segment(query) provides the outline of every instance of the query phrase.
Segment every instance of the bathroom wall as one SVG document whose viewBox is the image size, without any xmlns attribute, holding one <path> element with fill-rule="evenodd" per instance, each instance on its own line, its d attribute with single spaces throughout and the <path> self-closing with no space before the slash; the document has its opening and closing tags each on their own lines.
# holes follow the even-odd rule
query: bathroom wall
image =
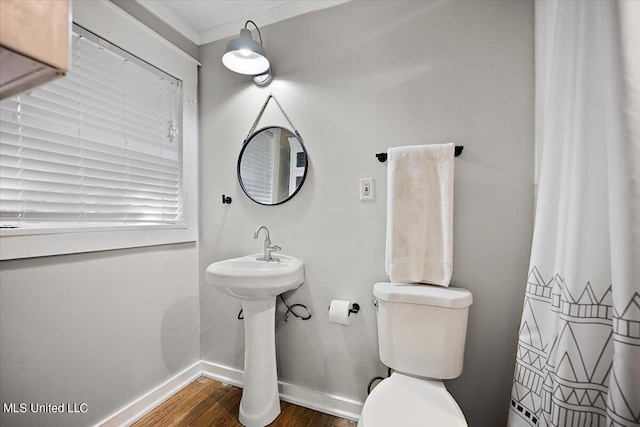
<svg viewBox="0 0 640 427">
<path fill-rule="evenodd" d="M 66 427 L 95 425 L 200 360 L 198 284 L 198 249 L 196 243 L 179 244 L 7 261 L 0 262 L 0 405 L 0 426 L 27 426 Z M 86 413 L 31 413 L 29 406 L 26 413 L 6 413 L 4 404 L 78 405 L 86 404 Z M 112 16 L 99 13 L 101 22 L 107 23 Z M 126 25 L 120 25 L 120 34 L 126 34 Z M 94 3 L 108 9 L 109 2 Z M 109 241 L 112 236 L 105 232 L 103 239 Z"/>
<path fill-rule="evenodd" d="M 87 403 L 86 414 L 22 414 L 0 413 L 0 425 L 21 426 L 81 426 L 94 425 L 199 360 L 197 262 L 197 246 L 193 243 L 0 262 L 0 402 L 36 404 Z"/>
<path fill-rule="evenodd" d="M 314 316 L 308 321 L 290 320 L 284 325 L 280 306 L 276 327 L 279 379 L 315 390 L 364 401 L 369 378 L 387 373 L 377 356 L 375 312 L 371 304 L 373 283 L 388 280 L 384 267 L 386 200 L 386 167 L 373 156 L 391 146 L 451 142 L 465 146 L 464 153 L 455 160 L 454 263 L 452 285 L 471 289 L 475 299 L 470 314 L 464 374 L 446 384 L 473 426 L 505 425 L 532 233 L 533 169 L 533 1 L 355 1 L 261 28 L 266 50 L 274 65 L 276 78 L 268 88 L 257 88 L 249 79 L 224 69 L 220 59 L 228 39 L 201 46 L 199 56 L 203 64 L 200 73 L 201 142 L 200 151 L 200 294 L 202 359 L 242 370 L 243 364 L 243 323 L 236 318 L 241 303 L 214 290 L 205 282 L 204 271 L 209 262 L 260 251 L 263 243 L 251 237 L 259 223 L 269 226 L 273 242 L 306 263 L 306 282 L 296 291 L 286 295 L 289 302 L 308 304 Z M 270 92 L 275 94 L 304 138 L 311 165 L 303 188 L 293 200 L 276 207 L 261 206 L 247 199 L 236 180 L 236 162 L 243 140 L 265 99 Z M 362 310 L 348 327 L 328 323 L 327 307 L 332 299 L 346 299 L 361 303 Z M 376 201 L 363 203 L 358 199 L 358 179 L 374 177 Z M 272 102 L 259 126 L 287 123 Z M 223 193 L 234 198 L 231 205 L 220 204 Z"/>
</svg>

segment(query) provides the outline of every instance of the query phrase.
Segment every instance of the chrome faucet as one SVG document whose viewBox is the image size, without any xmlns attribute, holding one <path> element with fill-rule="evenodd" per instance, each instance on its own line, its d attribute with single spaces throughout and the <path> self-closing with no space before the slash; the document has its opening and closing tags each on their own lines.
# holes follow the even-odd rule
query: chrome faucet
<svg viewBox="0 0 640 427">
<path fill-rule="evenodd" d="M 261 230 L 264 230 L 266 235 L 264 242 L 264 253 L 263 257 L 258 257 L 257 260 L 260 260 L 272 262 L 280 261 L 280 258 L 275 258 L 271 256 L 271 252 L 281 250 L 281 247 L 276 245 L 272 245 L 271 242 L 268 228 L 264 224 L 257 227 L 254 233 L 254 239 L 257 239 Z"/>
</svg>

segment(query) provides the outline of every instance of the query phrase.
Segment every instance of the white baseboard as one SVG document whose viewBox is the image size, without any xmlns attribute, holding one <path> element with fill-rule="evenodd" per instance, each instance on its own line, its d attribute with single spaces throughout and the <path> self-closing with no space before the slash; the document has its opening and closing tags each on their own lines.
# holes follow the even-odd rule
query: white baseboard
<svg viewBox="0 0 640 427">
<path fill-rule="evenodd" d="M 97 424 L 95 427 L 115 427 L 128 426 L 144 416 L 178 391 L 202 375 L 202 362 L 198 361 L 190 367 L 181 372 L 128 405 Z"/>
<path fill-rule="evenodd" d="M 358 421 L 364 403 L 343 397 L 313 390 L 296 385 L 279 381 L 279 386 L 280 398 L 285 401 L 301 406 L 343 418 Z M 243 385 L 243 371 L 229 367 L 210 362 L 202 361 L 202 375 L 211 378 L 240 387 Z"/>
<path fill-rule="evenodd" d="M 218 364 L 211 362 L 207 362 L 203 360 L 202 363 L 202 375 L 216 380 L 242 388 L 243 386 L 243 378 L 244 374 L 242 370 L 237 369 Z"/>
<path fill-rule="evenodd" d="M 296 385 L 279 381 L 279 386 L 280 396 L 282 400 L 301 406 L 349 420 L 358 421 L 363 407 L 363 402 L 350 399 L 340 396 L 322 392 L 306 388 Z"/>
<path fill-rule="evenodd" d="M 181 372 L 99 423 L 94 427 L 122 427 L 131 425 L 155 408 L 178 391 L 202 375 L 235 386 L 242 387 L 244 373 L 240 370 L 210 362 L 199 361 Z M 309 389 L 296 385 L 279 381 L 280 398 L 285 401 L 308 408 L 339 417 L 357 421 L 364 403 L 343 397 Z"/>
</svg>

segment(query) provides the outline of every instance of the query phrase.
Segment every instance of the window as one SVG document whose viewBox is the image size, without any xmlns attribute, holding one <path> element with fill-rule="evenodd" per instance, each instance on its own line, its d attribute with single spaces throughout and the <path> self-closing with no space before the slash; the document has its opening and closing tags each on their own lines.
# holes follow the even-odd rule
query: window
<svg viewBox="0 0 640 427">
<path fill-rule="evenodd" d="M 0 103 L 0 222 L 5 227 L 63 227 L 143 224 L 179 224 L 183 221 L 181 180 L 182 94 L 181 82 L 112 46 L 78 26 L 74 26 L 71 67 L 68 76 Z"/>
<path fill-rule="evenodd" d="M 83 28 L 74 28 L 72 47 L 75 62 L 70 76 L 2 103 L 1 111 L 0 222 L 18 227 L 0 229 L 0 260 L 197 241 L 197 202 L 198 62 L 110 2 L 74 2 L 73 20 Z M 124 103 L 124 111 L 117 106 Z"/>
</svg>

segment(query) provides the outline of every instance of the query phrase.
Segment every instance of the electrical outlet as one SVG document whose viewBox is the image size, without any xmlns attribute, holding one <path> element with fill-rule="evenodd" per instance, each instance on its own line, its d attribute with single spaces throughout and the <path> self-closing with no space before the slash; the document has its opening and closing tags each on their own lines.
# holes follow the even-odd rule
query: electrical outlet
<svg viewBox="0 0 640 427">
<path fill-rule="evenodd" d="M 360 201 L 371 200 L 375 199 L 374 178 L 364 178 L 359 180 L 360 186 Z"/>
</svg>

